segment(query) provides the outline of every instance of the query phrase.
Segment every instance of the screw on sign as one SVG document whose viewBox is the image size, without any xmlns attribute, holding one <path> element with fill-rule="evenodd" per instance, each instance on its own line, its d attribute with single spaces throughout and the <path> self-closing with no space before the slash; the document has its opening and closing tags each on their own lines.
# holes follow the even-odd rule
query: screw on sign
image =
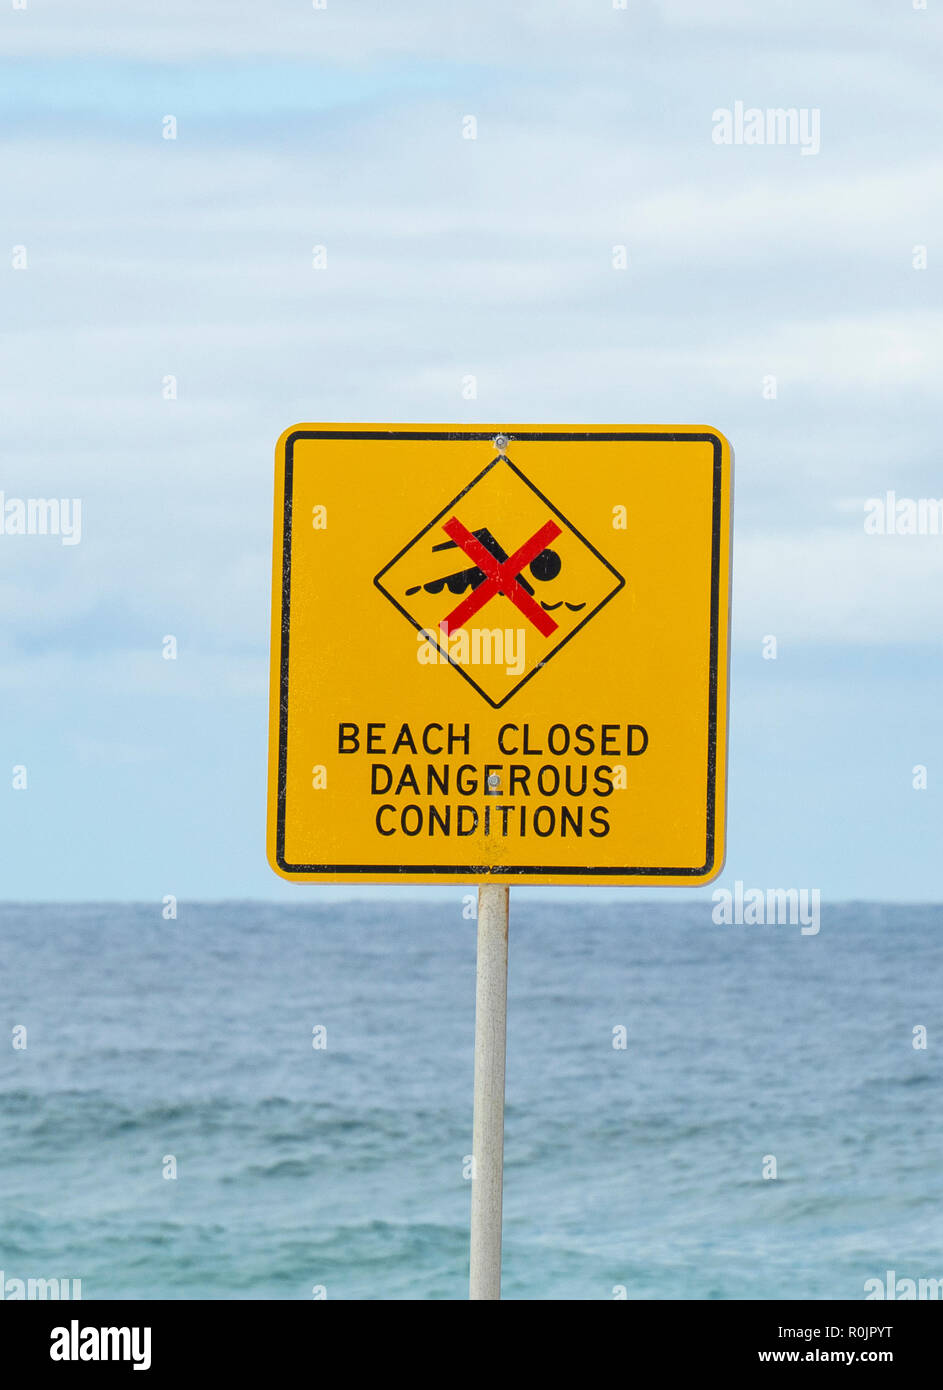
<svg viewBox="0 0 943 1390">
<path fill-rule="evenodd" d="M 479 891 L 470 1288 L 472 1298 L 500 1297 L 508 885 L 513 884 L 693 885 L 709 882 L 724 865 L 731 451 L 722 434 L 703 426 L 525 426 L 299 425 L 283 433 L 277 448 L 273 571 L 268 854 L 274 871 L 296 882 L 477 883 Z"/>
</svg>

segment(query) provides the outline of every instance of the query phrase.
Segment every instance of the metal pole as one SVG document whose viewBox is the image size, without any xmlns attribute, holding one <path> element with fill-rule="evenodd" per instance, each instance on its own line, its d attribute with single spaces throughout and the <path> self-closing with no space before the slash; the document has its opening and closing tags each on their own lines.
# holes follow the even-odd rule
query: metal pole
<svg viewBox="0 0 943 1390">
<path fill-rule="evenodd" d="M 478 913 L 472 1192 L 471 1199 L 470 1300 L 495 1300 L 500 1299 L 506 1034 L 509 888 L 500 885 L 483 884 L 478 887 Z"/>
</svg>

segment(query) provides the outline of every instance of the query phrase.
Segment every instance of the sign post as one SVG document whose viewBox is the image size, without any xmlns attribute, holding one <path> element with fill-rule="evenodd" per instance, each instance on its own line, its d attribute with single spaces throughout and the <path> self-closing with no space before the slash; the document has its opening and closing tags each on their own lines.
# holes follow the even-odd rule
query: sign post
<svg viewBox="0 0 943 1390">
<path fill-rule="evenodd" d="M 719 874 L 724 862 L 730 545 L 731 449 L 723 435 L 706 426 L 481 426 L 301 424 L 285 431 L 277 444 L 272 609 L 268 853 L 273 870 L 294 882 L 479 885 L 470 1282 L 472 1299 L 500 1297 L 509 885 L 703 886 Z"/>
<path fill-rule="evenodd" d="M 471 1222 L 469 1298 L 475 1301 L 500 1299 L 505 1085 L 507 976 L 508 959 L 509 890 L 505 885 L 481 884 L 478 890 L 478 911 Z"/>
</svg>

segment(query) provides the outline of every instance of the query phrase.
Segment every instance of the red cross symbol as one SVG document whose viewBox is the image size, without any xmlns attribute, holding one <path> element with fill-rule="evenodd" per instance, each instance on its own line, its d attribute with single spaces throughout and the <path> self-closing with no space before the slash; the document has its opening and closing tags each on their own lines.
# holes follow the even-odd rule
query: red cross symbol
<svg viewBox="0 0 943 1390">
<path fill-rule="evenodd" d="M 548 521 L 532 537 L 504 562 L 500 562 L 453 516 L 443 529 L 485 575 L 485 580 L 438 625 L 447 634 L 460 628 L 494 596 L 502 593 L 524 614 L 543 636 L 548 636 L 557 628 L 557 624 L 522 587 L 517 581 L 517 575 L 562 531 L 554 521 Z"/>
</svg>

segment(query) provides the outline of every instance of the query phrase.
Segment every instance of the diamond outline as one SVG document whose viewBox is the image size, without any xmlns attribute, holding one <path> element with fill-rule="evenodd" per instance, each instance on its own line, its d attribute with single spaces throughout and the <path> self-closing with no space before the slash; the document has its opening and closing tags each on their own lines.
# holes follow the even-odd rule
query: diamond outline
<svg viewBox="0 0 943 1390">
<path fill-rule="evenodd" d="M 499 709 L 509 700 L 560 651 L 563 647 L 625 587 L 626 580 L 589 540 L 579 530 L 524 474 L 506 454 L 499 454 L 479 473 L 377 573 L 373 581 L 375 586 L 409 622 L 417 632 L 427 632 L 392 595 L 380 582 L 383 576 L 466 495 L 499 463 L 505 463 L 512 471 L 591 552 L 619 582 L 572 630 L 513 687 L 498 701 L 493 700 L 474 680 L 463 665 L 454 661 L 436 636 L 435 647 L 493 709 Z"/>
</svg>

